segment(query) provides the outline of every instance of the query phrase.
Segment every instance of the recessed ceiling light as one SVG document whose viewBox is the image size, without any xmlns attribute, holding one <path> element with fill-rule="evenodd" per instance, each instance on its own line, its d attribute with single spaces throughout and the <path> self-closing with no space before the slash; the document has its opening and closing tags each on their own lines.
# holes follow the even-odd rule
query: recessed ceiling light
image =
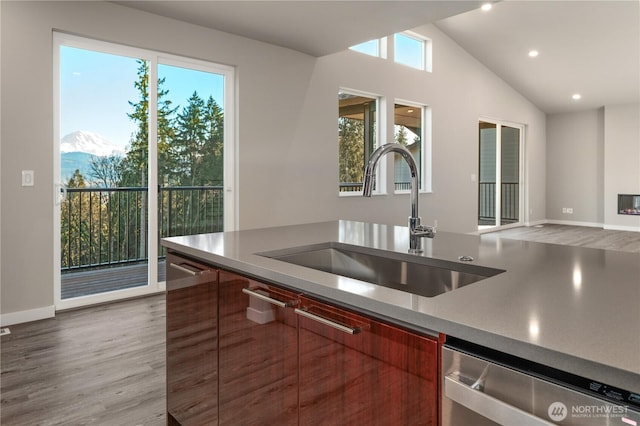
<svg viewBox="0 0 640 426">
<path fill-rule="evenodd" d="M 539 54 L 540 53 L 536 50 L 531 50 L 528 52 L 528 56 L 534 58 L 538 56 Z"/>
<path fill-rule="evenodd" d="M 412 113 L 415 111 L 412 109 L 408 109 L 407 111 L 408 113 Z"/>
<path fill-rule="evenodd" d="M 579 100 L 581 99 L 581 95 L 577 93 L 575 94 L 573 94 L 572 97 L 573 100 Z"/>
<path fill-rule="evenodd" d="M 481 10 L 486 12 L 492 9 L 492 4 L 490 3 L 486 3 L 481 6 Z"/>
</svg>

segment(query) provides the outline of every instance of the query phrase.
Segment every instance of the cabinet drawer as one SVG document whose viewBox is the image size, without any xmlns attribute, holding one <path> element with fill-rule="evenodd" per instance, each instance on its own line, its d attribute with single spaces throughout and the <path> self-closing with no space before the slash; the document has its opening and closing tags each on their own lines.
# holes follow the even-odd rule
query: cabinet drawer
<svg viewBox="0 0 640 426">
<path fill-rule="evenodd" d="M 219 287 L 219 360 L 220 366 L 219 389 L 219 417 L 221 425 L 296 425 L 298 420 L 297 411 L 298 398 L 297 319 L 292 306 L 298 303 L 297 294 L 229 272 L 221 271 Z"/>
<path fill-rule="evenodd" d="M 300 379 L 300 425 L 366 424 L 371 425 L 437 425 L 438 353 L 438 344 L 436 340 L 307 298 L 302 298 L 301 309 L 340 326 L 335 327 L 327 323 L 303 315 L 299 315 Z"/>
<path fill-rule="evenodd" d="M 217 300 L 218 294 L 217 271 L 207 266 L 169 253 L 167 257 L 167 282 L 166 301 L 167 403 L 168 419 L 184 426 L 217 423 L 217 394 L 218 369 L 217 362 L 218 339 L 217 320 Z"/>
</svg>

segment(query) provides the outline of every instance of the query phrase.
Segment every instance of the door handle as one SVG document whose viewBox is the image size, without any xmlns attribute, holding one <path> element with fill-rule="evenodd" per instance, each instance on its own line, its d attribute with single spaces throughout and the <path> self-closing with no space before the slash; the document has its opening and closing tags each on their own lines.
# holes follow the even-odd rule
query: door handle
<svg viewBox="0 0 640 426">
<path fill-rule="evenodd" d="M 496 423 L 506 425 L 533 426 L 554 426 L 554 424 L 491 396 L 481 391 L 474 389 L 462 382 L 456 374 L 450 374 L 444 377 L 444 392 L 446 397 Z"/>
<path fill-rule="evenodd" d="M 168 265 L 172 268 L 192 276 L 196 276 L 200 275 L 205 272 L 205 270 L 197 269 L 191 265 L 187 265 L 197 270 L 190 269 L 184 266 L 173 263 L 171 263 Z"/>
<path fill-rule="evenodd" d="M 67 198 L 67 188 L 65 184 L 63 183 L 54 184 L 55 201 L 55 205 L 61 205 Z"/>
<path fill-rule="evenodd" d="M 298 301 L 296 300 L 283 301 L 277 300 L 266 295 L 258 292 L 259 291 L 267 291 L 266 289 L 258 287 L 254 288 L 243 288 L 242 291 L 244 293 L 251 296 L 267 302 L 276 306 L 283 308 L 294 306 L 298 304 Z"/>
<path fill-rule="evenodd" d="M 360 333 L 361 330 L 360 327 L 352 327 L 343 325 L 336 322 L 317 315 L 312 313 L 305 309 L 300 309 L 296 308 L 294 311 L 297 315 L 303 316 L 312 320 L 323 324 L 343 332 L 352 335 Z"/>
</svg>

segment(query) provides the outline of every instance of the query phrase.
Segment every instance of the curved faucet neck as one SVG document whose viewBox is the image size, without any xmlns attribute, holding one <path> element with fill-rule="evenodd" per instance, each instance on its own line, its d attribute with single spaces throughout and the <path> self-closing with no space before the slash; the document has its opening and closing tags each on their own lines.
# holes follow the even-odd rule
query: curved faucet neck
<svg viewBox="0 0 640 426">
<path fill-rule="evenodd" d="M 365 174 L 363 186 L 363 195 L 367 197 L 371 196 L 373 188 L 373 184 L 375 172 L 382 157 L 389 153 L 394 152 L 400 154 L 404 159 L 408 165 L 411 175 L 411 183 L 410 187 L 411 193 L 411 218 L 418 218 L 418 204 L 419 176 L 417 164 L 409 150 L 403 145 L 396 143 L 383 144 L 373 152 L 370 157 L 365 170 Z"/>
<path fill-rule="evenodd" d="M 424 233 L 421 229 L 421 220 L 418 214 L 419 175 L 417 165 L 410 151 L 403 145 L 396 143 L 388 143 L 380 146 L 372 153 L 366 166 L 363 187 L 363 196 L 370 197 L 372 194 L 374 183 L 375 172 L 382 157 L 391 152 L 399 153 L 404 159 L 408 165 L 411 175 L 410 201 L 411 205 L 411 214 L 409 218 L 410 242 L 410 251 L 415 252 L 420 252 L 420 236 L 434 235 L 431 233 Z"/>
</svg>

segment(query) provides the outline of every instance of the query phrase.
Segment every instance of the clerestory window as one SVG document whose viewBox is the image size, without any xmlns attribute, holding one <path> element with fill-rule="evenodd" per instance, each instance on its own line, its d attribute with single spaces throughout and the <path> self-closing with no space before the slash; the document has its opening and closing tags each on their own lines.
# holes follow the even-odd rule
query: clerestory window
<svg viewBox="0 0 640 426">
<path fill-rule="evenodd" d="M 408 32 L 397 33 L 393 35 L 393 54 L 391 59 L 396 63 L 429 72 L 432 72 L 432 44 L 430 39 L 415 33 L 406 31 Z M 351 47 L 348 49 L 369 55 L 385 59 L 387 58 L 387 37 L 370 40 Z"/>
<path fill-rule="evenodd" d="M 351 51 L 352 50 L 372 56 L 380 57 L 380 39 L 375 39 L 350 47 Z"/>
<path fill-rule="evenodd" d="M 413 33 L 406 32 L 404 33 L 398 33 L 394 35 L 394 58 L 395 62 L 401 64 L 414 68 L 422 70 L 431 71 L 431 45 L 430 40 Z"/>
<path fill-rule="evenodd" d="M 384 38 L 370 40 L 353 46 L 348 49 L 371 56 L 385 59 L 387 55 L 386 49 L 387 41 L 387 37 L 382 37 Z"/>
</svg>

